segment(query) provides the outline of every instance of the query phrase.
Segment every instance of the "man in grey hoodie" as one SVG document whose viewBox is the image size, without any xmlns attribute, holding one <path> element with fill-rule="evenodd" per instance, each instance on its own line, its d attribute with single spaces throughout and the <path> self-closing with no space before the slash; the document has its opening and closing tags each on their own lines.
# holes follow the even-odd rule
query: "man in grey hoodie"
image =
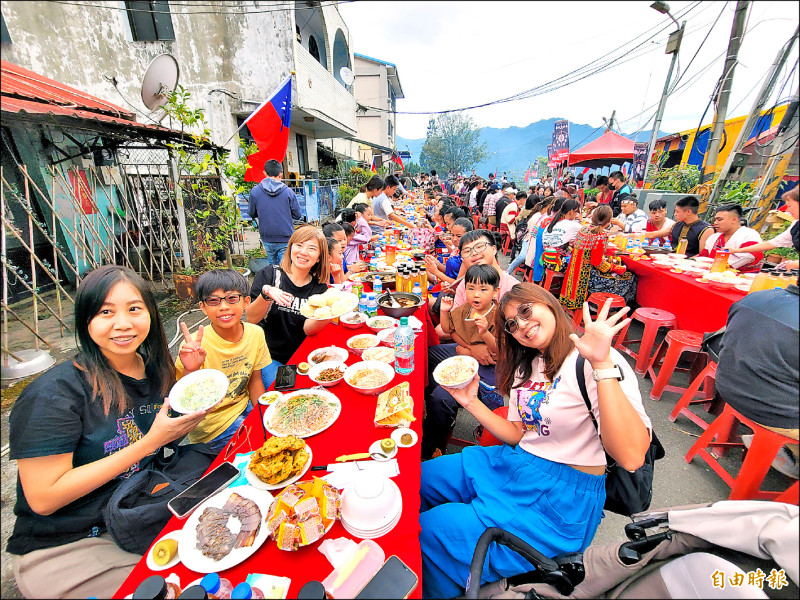
<svg viewBox="0 0 800 600">
<path fill-rule="evenodd" d="M 249 201 L 249 215 L 258 220 L 259 233 L 270 265 L 279 265 L 285 252 L 289 240 L 294 231 L 293 219 L 301 219 L 302 213 L 297 198 L 294 192 L 281 181 L 283 174 L 282 166 L 276 159 L 266 161 L 264 169 L 267 177 L 251 190 Z"/>
</svg>

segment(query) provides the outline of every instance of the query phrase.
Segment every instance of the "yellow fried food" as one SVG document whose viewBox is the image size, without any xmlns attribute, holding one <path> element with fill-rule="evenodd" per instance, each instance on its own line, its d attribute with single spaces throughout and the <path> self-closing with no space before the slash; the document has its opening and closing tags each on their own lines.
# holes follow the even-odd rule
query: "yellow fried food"
<svg viewBox="0 0 800 600">
<path fill-rule="evenodd" d="M 299 472 L 309 460 L 309 454 L 306 449 L 305 441 L 294 436 L 280 437 L 271 437 L 259 450 L 252 454 L 249 469 L 260 479 L 269 484 L 277 484 Z"/>
<path fill-rule="evenodd" d="M 301 439 L 294 436 L 279 437 L 273 436 L 258 450 L 254 453 L 251 459 L 251 463 L 266 459 L 276 455 L 286 450 L 293 451 L 299 450 L 305 447 L 305 442 Z"/>
<path fill-rule="evenodd" d="M 293 462 L 292 453 L 286 452 L 282 454 L 283 459 L 281 463 L 281 469 L 270 476 L 265 478 L 264 481 L 269 484 L 277 484 L 289 478 L 292 474 Z"/>
<path fill-rule="evenodd" d="M 299 450 L 294 454 L 292 471 L 291 475 L 294 475 L 298 473 L 304 468 L 308 461 L 310 457 L 309 453 L 304 448 Z"/>
</svg>

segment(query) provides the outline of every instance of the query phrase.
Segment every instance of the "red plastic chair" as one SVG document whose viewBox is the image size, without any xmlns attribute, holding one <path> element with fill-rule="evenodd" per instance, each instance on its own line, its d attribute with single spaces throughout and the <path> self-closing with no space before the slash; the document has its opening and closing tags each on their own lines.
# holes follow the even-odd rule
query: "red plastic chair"
<svg viewBox="0 0 800 600">
<path fill-rule="evenodd" d="M 560 290 L 552 293 L 552 284 L 554 279 L 558 276 L 563 276 L 563 274 L 557 272 L 551 269 L 544 269 L 545 276 L 539 284 L 540 286 L 549 291 L 555 296 L 560 296 Z"/>
<path fill-rule="evenodd" d="M 447 443 L 461 447 L 472 446 L 478 444 L 482 446 L 498 445 L 503 443 L 480 425 L 475 430 L 473 436 L 475 441 L 467 440 L 455 437 L 452 431 L 448 437 Z M 493 412 L 503 418 L 507 418 L 508 406 L 497 407 Z"/>
<path fill-rule="evenodd" d="M 654 383 L 649 397 L 653 400 L 658 401 L 665 390 L 678 393 L 685 392 L 687 388 L 669 385 L 670 379 L 674 372 L 679 371 L 685 372 L 689 370 L 676 366 L 683 352 L 700 353 L 703 337 L 701 333 L 685 330 L 673 330 L 668 332 L 666 337 L 659 346 L 647 369 L 647 373 L 652 379 Z M 656 369 L 661 365 L 659 370 L 656 374 Z"/>
<path fill-rule="evenodd" d="M 697 455 L 732 488 L 728 500 L 776 500 L 798 504 L 798 483 L 796 482 L 783 492 L 763 491 L 760 487 L 770 467 L 781 447 L 788 443 L 797 443 L 797 441 L 769 430 L 749 420 L 727 404 L 723 411 L 708 427 L 691 448 L 684 458 L 689 464 Z M 750 447 L 736 476 L 732 476 L 706 448 L 716 445 L 721 441 L 730 446 L 744 447 L 743 443 L 728 439 L 736 420 L 753 431 L 753 438 Z"/>
<path fill-rule="evenodd" d="M 611 308 L 621 309 L 627 305 L 623 297 L 615 294 L 601 292 L 597 292 L 589 295 L 586 302 L 597 307 L 598 311 L 605 303 L 608 298 L 612 298 Z M 576 330 L 583 331 L 582 323 L 583 321 L 583 308 L 574 309 L 573 318 L 573 324 Z"/>
<path fill-rule="evenodd" d="M 636 360 L 635 369 L 636 374 L 644 374 L 647 366 L 650 361 L 650 356 L 659 328 L 664 327 L 674 330 L 677 326 L 677 320 L 674 314 L 664 310 L 646 307 L 642 307 L 636 310 L 632 316 L 632 320 L 638 320 L 644 324 L 644 330 L 642 339 L 627 339 L 630 323 L 623 328 L 614 346 L 618 350 L 624 352 Z M 638 352 L 630 348 L 628 344 L 639 344 Z"/>
<path fill-rule="evenodd" d="M 713 361 L 709 361 L 705 368 L 696 376 L 679 400 L 672 412 L 668 417 L 671 422 L 675 422 L 681 414 L 706 431 L 708 423 L 690 410 L 688 407 L 693 404 L 703 403 L 708 411 L 715 392 L 715 383 L 717 363 Z M 696 397 L 701 387 L 704 387 L 703 392 L 703 398 L 699 399 Z"/>
</svg>

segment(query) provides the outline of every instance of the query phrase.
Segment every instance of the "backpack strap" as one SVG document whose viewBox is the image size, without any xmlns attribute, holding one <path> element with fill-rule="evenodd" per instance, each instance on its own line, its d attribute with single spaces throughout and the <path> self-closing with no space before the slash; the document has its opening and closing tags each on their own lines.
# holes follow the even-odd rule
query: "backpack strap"
<svg viewBox="0 0 800 600">
<path fill-rule="evenodd" d="M 274 268 L 274 287 L 276 287 L 280 288 L 281 273 L 282 273 L 280 267 L 276 266 Z"/>
<path fill-rule="evenodd" d="M 584 401 L 586 405 L 591 419 L 597 431 L 599 432 L 598 424 L 592 411 L 591 404 L 588 394 L 585 378 L 584 368 L 585 362 L 585 358 L 579 354 L 576 363 L 576 375 L 579 388 Z"/>
</svg>

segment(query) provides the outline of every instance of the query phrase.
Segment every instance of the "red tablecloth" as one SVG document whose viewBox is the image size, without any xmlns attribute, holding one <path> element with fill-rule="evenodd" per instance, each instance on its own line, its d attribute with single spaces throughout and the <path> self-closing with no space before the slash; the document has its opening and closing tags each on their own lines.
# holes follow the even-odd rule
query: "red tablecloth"
<svg viewBox="0 0 800 600">
<path fill-rule="evenodd" d="M 673 273 L 671 271 L 654 267 L 651 260 L 634 260 L 626 256 L 622 258 L 626 267 L 638 277 L 636 299 L 640 306 L 657 308 L 669 311 L 675 315 L 680 329 L 702 332 L 710 332 L 718 330 L 726 324 L 729 309 L 732 304 L 744 297 L 745 293 L 737 291 L 722 291 L 712 288 L 707 284 L 696 282 L 696 276 Z"/>
<path fill-rule="evenodd" d="M 327 430 L 306 440 L 313 452 L 313 465 L 327 465 L 340 455 L 366 452 L 373 441 L 390 436 L 392 429 L 380 429 L 373 426 L 377 397 L 358 394 L 343 381 L 328 389 L 338 396 L 342 404 L 342 411 L 336 422 Z M 399 450 L 397 456 L 400 474 L 393 479 L 402 492 L 403 508 L 399 523 L 391 532 L 375 540 L 383 549 L 387 557 L 397 555 L 419 576 L 419 584 L 410 597 L 421 598 L 421 558 L 419 538 L 420 443 L 411 448 Z M 247 561 L 220 573 L 235 585 L 244 581 L 250 572 L 289 577 L 291 582 L 287 597 L 295 598 L 302 585 L 311 580 L 322 581 L 332 570 L 330 563 L 318 550 L 319 542 L 292 552 L 279 551 L 273 540 L 268 540 Z M 427 367 L 427 331 L 432 328 L 424 306 L 414 315 L 426 325 L 416 337 L 414 371 L 407 376 L 395 375 L 393 385 L 408 380 L 414 403 L 414 414 L 417 420 L 411 425 L 420 438 Z M 354 335 L 369 332 L 368 328 L 350 329 L 330 324 L 318 334 L 307 338 L 292 358 L 294 363 L 304 362 L 314 349 L 332 345 L 346 348 L 345 341 Z M 149 570 L 144 557 L 116 593 L 115 598 L 123 598 L 134 591 L 138 584 L 150 575 L 176 573 L 184 587 L 203 575 L 188 570 L 181 562 L 171 569 L 157 573 Z M 258 448 L 265 440 L 258 410 L 253 410 L 245 421 L 252 446 L 236 450 L 242 453 Z M 338 521 L 323 539 L 347 537 L 359 543 Z M 168 532 L 181 529 L 184 522 L 173 517 L 158 537 Z M 298 375 L 296 384 L 298 388 L 315 386 L 308 378 Z M 358 362 L 358 358 L 351 353 L 347 361 L 348 365 Z M 209 471 L 222 462 L 223 453 L 211 465 Z M 325 472 L 309 473 L 303 479 L 310 479 L 313 474 L 323 476 Z"/>
</svg>

